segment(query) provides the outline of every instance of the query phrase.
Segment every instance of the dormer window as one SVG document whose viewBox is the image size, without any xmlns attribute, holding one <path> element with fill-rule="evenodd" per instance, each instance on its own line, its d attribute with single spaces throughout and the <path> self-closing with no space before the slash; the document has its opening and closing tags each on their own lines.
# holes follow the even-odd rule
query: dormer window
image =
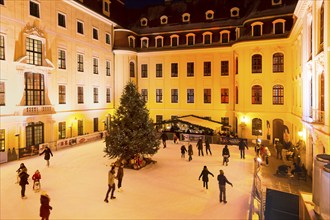
<svg viewBox="0 0 330 220">
<path fill-rule="evenodd" d="M 252 36 L 262 36 L 263 32 L 262 34 L 262 27 L 263 23 L 261 22 L 255 22 L 251 24 L 252 30 Z"/>
<path fill-rule="evenodd" d="M 163 25 L 168 23 L 168 17 L 164 15 L 160 17 L 160 23 Z"/>
<path fill-rule="evenodd" d="M 206 20 L 210 20 L 214 19 L 214 11 L 210 10 L 209 10 L 205 13 L 206 19 Z"/>
<path fill-rule="evenodd" d="M 135 48 L 135 37 L 133 36 L 129 36 L 128 39 L 129 47 L 131 48 Z"/>
<path fill-rule="evenodd" d="M 148 25 L 148 21 L 147 18 L 141 18 L 140 20 L 140 24 L 143 28 L 144 27 Z"/>
<path fill-rule="evenodd" d="M 149 39 L 147 37 L 143 37 L 142 39 L 141 37 L 141 48 L 148 48 L 149 44 Z"/>
<path fill-rule="evenodd" d="M 285 20 L 283 19 L 278 19 L 274 21 L 273 22 L 273 33 L 276 34 L 283 34 L 285 31 Z"/>
<path fill-rule="evenodd" d="M 236 31 L 236 39 L 237 41 L 240 37 L 240 28 L 237 27 L 235 31 Z"/>
<path fill-rule="evenodd" d="M 235 7 L 233 9 L 232 7 L 230 11 L 231 17 L 239 17 L 239 8 Z"/>
<path fill-rule="evenodd" d="M 186 41 L 188 46 L 191 46 L 195 44 L 195 34 L 191 33 L 189 34 L 187 34 L 186 37 Z"/>
<path fill-rule="evenodd" d="M 203 33 L 203 43 L 206 45 L 208 45 L 212 43 L 212 33 L 210 32 L 207 32 Z"/>
<path fill-rule="evenodd" d="M 111 4 L 110 0 L 103 0 L 103 14 L 109 17 L 110 15 L 110 2 Z"/>
<path fill-rule="evenodd" d="M 282 0 L 272 0 L 272 6 L 282 5 Z"/>
<path fill-rule="evenodd" d="M 162 36 L 158 36 L 154 39 L 156 40 L 156 45 L 154 45 L 158 48 L 164 47 L 163 46 L 163 37 Z"/>
<path fill-rule="evenodd" d="M 185 22 L 189 22 L 190 20 L 190 14 L 188 13 L 184 13 L 182 16 L 182 21 Z"/>
<path fill-rule="evenodd" d="M 177 47 L 179 44 L 179 36 L 177 35 L 172 35 L 170 36 L 171 42 L 171 46 L 173 47 Z"/>
<path fill-rule="evenodd" d="M 222 31 L 220 33 L 220 42 L 223 43 L 229 43 L 230 39 L 230 31 L 226 30 Z"/>
</svg>

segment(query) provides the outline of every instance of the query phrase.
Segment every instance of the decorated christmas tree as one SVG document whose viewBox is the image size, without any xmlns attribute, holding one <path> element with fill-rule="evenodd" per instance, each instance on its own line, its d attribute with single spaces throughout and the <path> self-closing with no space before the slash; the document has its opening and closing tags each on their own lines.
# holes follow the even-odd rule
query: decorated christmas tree
<svg viewBox="0 0 330 220">
<path fill-rule="evenodd" d="M 114 114 L 109 133 L 105 138 L 106 145 L 104 151 L 110 159 L 117 158 L 119 162 L 124 162 L 125 166 L 137 169 L 144 166 L 153 160 L 149 158 L 158 151 L 160 142 L 159 139 L 159 135 L 149 116 L 149 111 L 146 107 L 145 103 L 133 82 L 129 82 L 125 87 L 120 100 L 120 105 Z"/>
</svg>

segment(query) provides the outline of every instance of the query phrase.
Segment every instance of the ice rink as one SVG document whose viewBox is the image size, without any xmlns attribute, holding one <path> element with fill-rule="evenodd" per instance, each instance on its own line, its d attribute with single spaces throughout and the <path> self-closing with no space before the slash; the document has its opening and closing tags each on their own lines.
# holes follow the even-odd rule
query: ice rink
<svg viewBox="0 0 330 220">
<path fill-rule="evenodd" d="M 246 150 L 246 160 L 239 159 L 239 151 L 237 146 L 229 146 L 231 155 L 229 165 L 223 167 L 221 154 L 223 146 L 211 144 L 212 156 L 199 156 L 195 143 L 193 143 L 194 154 L 192 162 L 188 162 L 188 155 L 185 159 L 181 159 L 180 148 L 183 143 L 175 144 L 169 140 L 165 149 L 161 148 L 152 158 L 158 162 L 145 167 L 138 171 L 124 168 L 123 192 L 115 192 L 116 199 L 104 202 L 105 195 L 107 190 L 107 177 L 110 163 L 114 161 L 104 157 L 104 142 L 100 140 L 95 142 L 79 145 L 53 152 L 54 156 L 50 160 L 50 167 L 47 167 L 43 155 L 0 165 L 1 186 L 0 216 L 1 220 L 17 219 L 21 220 L 34 219 L 39 219 L 40 195 L 32 190 L 32 176 L 37 168 L 41 173 L 41 191 L 46 191 L 51 199 L 50 204 L 53 208 L 49 219 L 67 220 L 74 219 L 179 219 L 248 219 L 248 214 L 252 185 L 253 161 L 254 149 Z M 16 171 L 22 161 L 26 166 L 30 177 L 26 192 L 27 199 L 21 199 L 20 192 L 20 187 L 16 182 Z M 233 183 L 233 187 L 227 184 L 227 204 L 219 203 L 219 190 L 217 178 L 220 169 L 224 170 L 226 178 Z M 209 188 L 208 192 L 203 191 L 202 181 L 197 180 L 205 164 L 215 177 L 210 176 Z"/>
</svg>

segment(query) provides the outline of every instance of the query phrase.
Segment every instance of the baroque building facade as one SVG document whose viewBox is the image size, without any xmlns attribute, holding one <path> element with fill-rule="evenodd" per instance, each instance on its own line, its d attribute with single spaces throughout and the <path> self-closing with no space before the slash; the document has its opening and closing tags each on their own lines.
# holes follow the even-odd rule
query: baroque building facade
<svg viewBox="0 0 330 220">
<path fill-rule="evenodd" d="M 231 126 L 231 130 L 240 136 L 252 140 L 259 138 L 271 144 L 277 139 L 295 144 L 302 139 L 305 144 L 301 160 L 311 175 L 315 155 L 330 152 L 329 107 L 330 100 L 329 89 L 329 25 L 330 3 L 325 1 L 272 0 L 258 1 L 196 0 L 166 1 L 162 4 L 139 9 L 130 9 L 125 6 L 125 1 L 115 0 L 70 0 L 56 1 L 36 0 L 18 1 L 0 0 L 0 100 L 1 116 L 0 145 L 3 156 L 11 149 L 21 149 L 46 143 L 54 147 L 71 138 L 101 132 L 109 127 L 111 117 L 119 103 L 123 88 L 129 80 L 134 81 L 146 102 L 152 119 L 156 122 L 190 114 L 208 118 Z"/>
</svg>

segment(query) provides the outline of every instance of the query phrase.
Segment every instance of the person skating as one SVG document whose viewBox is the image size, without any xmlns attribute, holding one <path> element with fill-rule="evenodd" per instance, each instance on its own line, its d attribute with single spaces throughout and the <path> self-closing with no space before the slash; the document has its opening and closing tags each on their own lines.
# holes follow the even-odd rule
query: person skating
<svg viewBox="0 0 330 220">
<path fill-rule="evenodd" d="M 191 161 L 192 159 L 193 152 L 193 148 L 191 144 L 189 144 L 188 147 L 188 151 L 189 159 L 187 160 Z"/>
<path fill-rule="evenodd" d="M 166 141 L 168 140 L 168 136 L 166 135 L 167 134 L 163 132 L 161 135 L 161 137 L 163 144 L 163 148 L 166 148 Z"/>
<path fill-rule="evenodd" d="M 30 184 L 28 182 L 29 173 L 28 175 L 27 173 L 27 169 L 25 168 L 24 167 L 19 175 L 19 179 L 20 178 L 19 184 L 21 187 L 21 197 L 22 199 L 26 199 L 27 197 L 25 195 L 26 185 Z"/>
<path fill-rule="evenodd" d="M 206 139 L 205 142 L 206 151 L 206 155 L 208 155 L 208 151 L 212 157 L 212 153 L 210 148 L 210 144 L 208 139 Z"/>
<path fill-rule="evenodd" d="M 24 169 L 26 169 L 27 171 L 27 169 L 24 163 L 21 163 L 19 168 L 16 170 L 17 174 L 17 180 L 16 184 L 17 184 L 21 181 L 20 180 L 19 176 L 20 174 L 23 170 Z"/>
<path fill-rule="evenodd" d="M 207 165 L 206 167 L 205 165 L 199 177 L 199 181 L 202 176 L 203 185 L 203 189 L 204 187 L 207 191 L 208 189 L 208 182 L 209 180 L 208 175 L 210 175 L 214 177 L 214 175 L 207 169 Z"/>
<path fill-rule="evenodd" d="M 41 185 L 40 184 L 41 175 L 39 171 L 40 170 L 36 170 L 33 176 L 32 177 L 33 182 L 34 180 L 33 185 L 33 189 L 34 191 L 37 184 L 39 185 L 37 187 L 39 188 L 36 190 L 40 190 Z"/>
<path fill-rule="evenodd" d="M 203 143 L 202 138 L 199 138 L 199 139 L 196 146 L 197 146 L 198 150 L 198 156 L 202 155 L 203 156 L 204 156 L 203 151 Z"/>
<path fill-rule="evenodd" d="M 122 191 L 122 182 L 124 174 L 124 165 L 122 162 L 118 168 L 117 174 L 118 186 L 118 192 Z"/>
<path fill-rule="evenodd" d="M 226 183 L 227 183 L 233 187 L 233 184 L 230 182 L 228 180 L 224 175 L 224 171 L 222 170 L 219 171 L 220 173 L 217 178 L 219 184 L 220 194 L 220 203 L 223 202 L 226 204 L 227 203 L 226 196 Z"/>
<path fill-rule="evenodd" d="M 40 197 L 40 201 L 41 205 L 40 208 L 40 214 L 39 214 L 41 218 L 41 220 L 48 220 L 50 215 L 50 210 L 52 210 L 52 206 L 49 205 L 50 201 L 50 198 L 46 192 L 42 192 Z"/>
<path fill-rule="evenodd" d="M 267 167 L 269 164 L 269 158 L 271 155 L 271 153 L 268 147 L 266 146 L 264 149 L 264 157 L 266 164 Z"/>
<path fill-rule="evenodd" d="M 108 199 L 109 193 L 111 192 L 110 200 L 111 199 L 115 199 L 116 197 L 114 196 L 115 186 L 115 180 L 114 182 L 115 176 L 115 168 L 113 165 L 112 167 L 108 174 L 108 192 L 107 190 L 106 196 L 104 200 L 107 204 L 109 202 Z"/>
<path fill-rule="evenodd" d="M 246 144 L 243 140 L 244 139 L 240 139 L 239 143 L 238 144 L 240 152 L 240 157 L 241 159 L 245 159 L 245 147 L 248 151 L 248 146 Z"/>
<path fill-rule="evenodd" d="M 222 152 L 223 160 L 223 165 L 225 165 L 225 162 L 227 167 L 228 165 L 230 154 L 229 150 L 227 145 L 225 145 Z"/>
<path fill-rule="evenodd" d="M 186 147 L 184 146 L 186 145 L 182 145 L 180 151 L 181 149 L 181 158 L 185 158 L 185 154 L 187 151 Z"/>
<path fill-rule="evenodd" d="M 50 156 L 54 157 L 53 156 L 52 152 L 48 146 L 46 146 L 42 153 L 39 154 L 40 157 L 42 154 L 45 154 L 44 158 L 47 162 L 47 166 L 49 167 L 49 164 Z"/>
</svg>

